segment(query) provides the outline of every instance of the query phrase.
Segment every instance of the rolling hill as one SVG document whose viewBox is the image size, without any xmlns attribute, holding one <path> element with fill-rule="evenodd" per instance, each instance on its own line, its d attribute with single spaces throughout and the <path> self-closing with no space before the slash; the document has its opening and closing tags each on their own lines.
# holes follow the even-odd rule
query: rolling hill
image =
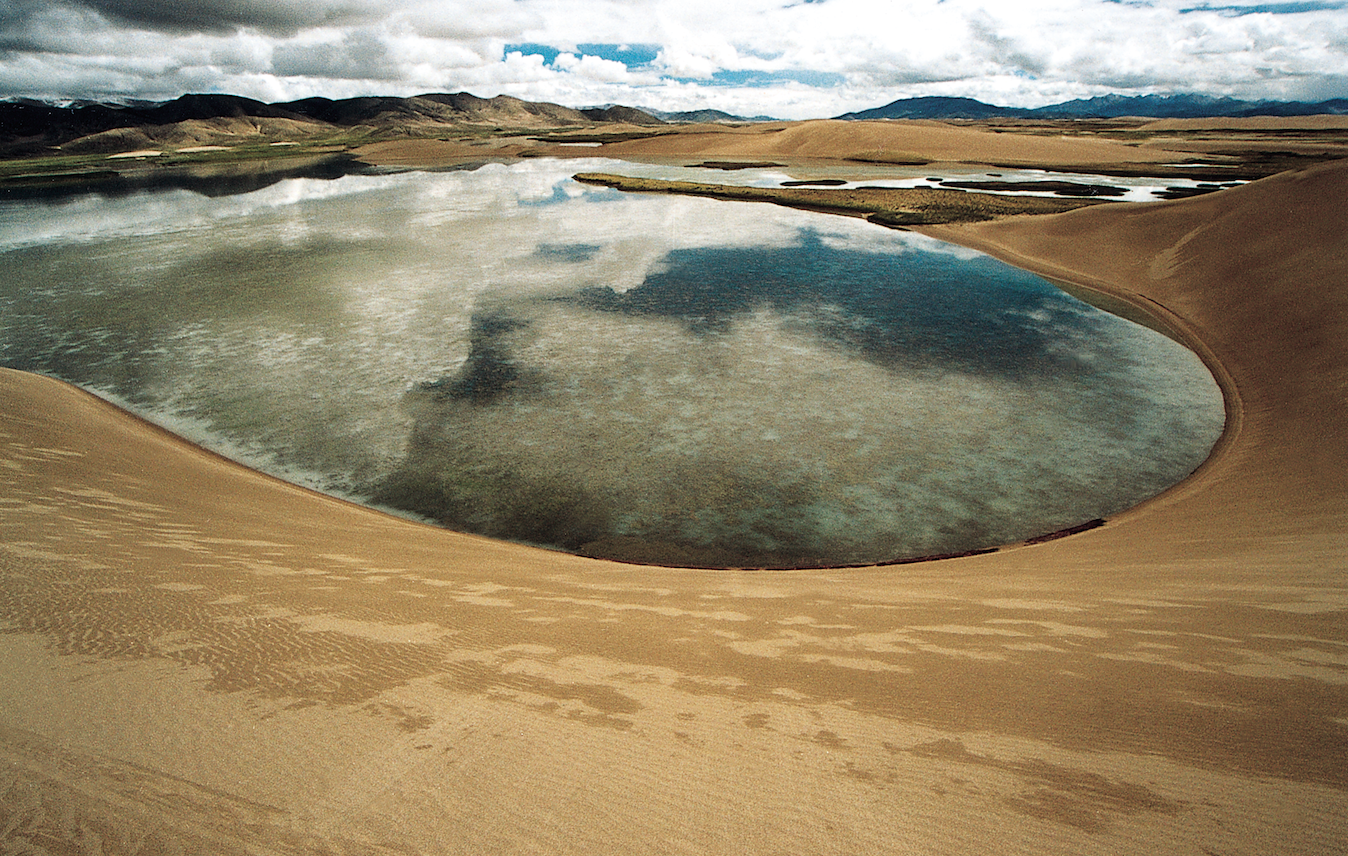
<svg viewBox="0 0 1348 856">
<path fill-rule="evenodd" d="M 233 95 L 191 94 L 163 103 L 75 103 L 60 106 L 31 100 L 0 101 L 0 156 L 34 155 L 56 151 L 94 153 L 166 145 L 199 145 L 254 136 L 262 140 L 294 140 L 350 132 L 374 136 L 430 136 L 459 129 L 517 130 L 524 131 L 601 123 L 662 124 L 661 120 L 634 108 L 618 107 L 585 112 L 546 102 L 530 102 L 505 95 L 487 99 L 462 92 L 453 94 L 428 94 L 411 97 L 364 97 L 336 100 L 318 97 L 272 104 Z"/>
<path fill-rule="evenodd" d="M 1038 108 L 1016 108 L 993 105 L 968 98 L 944 97 L 922 97 L 897 100 L 881 107 L 844 114 L 835 118 L 851 120 L 880 119 L 958 119 L 973 120 L 997 118 L 1045 119 L 1102 119 L 1126 117 L 1188 118 L 1270 116 L 1348 115 L 1348 99 L 1335 99 L 1317 102 L 1281 101 L 1247 101 L 1198 95 L 1165 95 L 1128 96 L 1108 95 L 1070 101 Z"/>
</svg>

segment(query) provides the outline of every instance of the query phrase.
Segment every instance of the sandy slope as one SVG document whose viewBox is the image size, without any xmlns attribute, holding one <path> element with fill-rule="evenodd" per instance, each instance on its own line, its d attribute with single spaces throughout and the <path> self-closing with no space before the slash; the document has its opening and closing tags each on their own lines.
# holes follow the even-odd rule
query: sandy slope
<svg viewBox="0 0 1348 856">
<path fill-rule="evenodd" d="M 1193 131 L 1202 130 L 1235 130 L 1239 131 L 1300 130 L 1322 131 L 1348 129 L 1348 115 L 1316 115 L 1310 116 L 1276 117 L 1270 116 L 1194 118 L 1180 119 L 1161 119 L 1148 122 L 1141 126 L 1141 130 L 1150 131 L 1175 130 Z"/>
<path fill-rule="evenodd" d="M 600 129 L 607 134 L 628 131 L 658 135 L 606 144 L 600 149 L 559 147 L 521 137 L 482 141 L 395 140 L 367 145 L 355 151 L 364 160 L 383 165 L 431 165 L 481 157 L 503 147 L 554 156 L 600 156 L 620 158 L 668 158 L 799 161 L 803 159 L 843 160 L 858 159 L 863 162 L 957 162 L 1034 165 L 1083 166 L 1125 163 L 1161 163 L 1182 160 L 1189 155 L 1157 145 L 1143 149 L 1112 140 L 1032 134 L 1003 133 L 930 121 L 860 121 L 818 120 L 792 123 L 767 123 L 739 126 L 712 124 L 658 129 L 625 127 Z"/>
<path fill-rule="evenodd" d="M 54 381 L 0 371 L 0 839 L 67 851 L 147 852 L 698 853 L 1340 853 L 1348 839 L 1348 406 L 1348 164 L 1338 164 L 1182 202 L 1115 207 L 933 230 L 1037 270 L 1150 301 L 1206 350 L 1232 392 L 1233 427 L 1221 452 L 1188 483 L 1099 529 L 1050 543 L 948 562 L 841 572 L 741 573 L 629 567 L 556 555 L 412 525 L 240 470 Z"/>
<path fill-rule="evenodd" d="M 1283 175 L 1230 191 L 1166 206 L 1133 205 L 1075 212 L 1071 216 L 930 229 L 932 233 L 983 249 L 1039 272 L 1110 291 L 1130 292 L 1163 309 L 1210 353 L 1238 406 L 1225 448 L 1200 482 L 1174 492 L 1184 498 L 1184 513 L 1168 513 L 1193 525 L 1168 522 L 1154 543 L 1185 541 L 1189 559 L 1235 552 L 1251 540 L 1266 545 L 1269 531 L 1284 531 L 1290 556 L 1279 560 L 1262 549 L 1250 572 L 1263 577 L 1273 561 L 1291 571 L 1290 565 L 1307 567 L 1310 581 L 1345 569 L 1341 542 L 1326 541 L 1325 555 L 1293 540 L 1297 533 L 1345 531 L 1348 438 L 1348 260 L 1348 161 Z"/>
<path fill-rule="evenodd" d="M 604 154 L 623 155 L 688 155 L 748 158 L 870 158 L 909 155 L 932 161 L 1013 164 L 1085 165 L 1127 162 L 1166 162 L 1180 156 L 1160 149 L 1143 151 L 1116 141 L 990 132 L 986 130 L 924 121 L 866 121 L 820 120 L 729 129 L 718 126 L 703 126 L 698 133 L 682 133 L 605 145 Z"/>
</svg>

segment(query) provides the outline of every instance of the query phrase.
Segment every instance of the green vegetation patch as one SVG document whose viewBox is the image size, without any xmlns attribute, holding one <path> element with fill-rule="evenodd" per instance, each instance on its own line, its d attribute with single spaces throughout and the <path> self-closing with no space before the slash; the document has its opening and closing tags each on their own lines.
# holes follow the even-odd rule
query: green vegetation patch
<svg viewBox="0 0 1348 856">
<path fill-rule="evenodd" d="M 536 142 L 551 144 L 580 143 L 615 143 L 670 135 L 677 132 L 670 130 L 639 131 L 604 132 L 535 134 L 529 138 Z"/>
<path fill-rule="evenodd" d="M 922 166 L 933 162 L 930 158 L 912 152 L 902 151 L 878 150 L 857 153 L 849 156 L 845 160 L 853 162 L 909 166 Z"/>
</svg>

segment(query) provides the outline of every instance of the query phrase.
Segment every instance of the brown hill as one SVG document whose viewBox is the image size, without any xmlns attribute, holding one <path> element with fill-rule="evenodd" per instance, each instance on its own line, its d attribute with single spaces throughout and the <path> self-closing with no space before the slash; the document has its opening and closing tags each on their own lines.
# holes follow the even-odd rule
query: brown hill
<svg viewBox="0 0 1348 856">
<path fill-rule="evenodd" d="M 717 125 L 696 126 L 677 134 L 612 144 L 605 150 L 616 155 L 710 156 L 756 160 L 779 158 L 811 158 L 905 163 L 966 161 L 1012 165 L 1081 165 L 1141 162 L 1163 163 L 1178 156 L 1162 149 L 1142 151 L 1118 141 L 1000 133 L 969 127 L 958 127 L 931 121 L 880 122 L 821 120 L 791 123 L 770 123 L 734 128 Z"/>
<path fill-rule="evenodd" d="M 630 108 L 612 108 L 594 117 L 557 104 L 525 101 L 505 95 L 487 99 L 464 93 L 394 97 L 367 97 L 337 100 L 313 98 L 273 105 L 229 95 L 187 95 L 164 104 L 127 106 L 87 104 L 58 107 L 32 102 L 0 102 L 0 156 L 32 155 L 57 149 L 75 153 L 106 153 L 167 146 L 235 143 L 249 139 L 298 140 L 354 134 L 372 137 L 426 137 L 465 129 L 534 130 L 623 122 L 660 123 L 657 119 Z"/>
<path fill-rule="evenodd" d="M 581 111 L 587 119 L 593 121 L 619 123 L 631 125 L 664 125 L 665 121 L 635 108 L 627 107 L 618 105 L 605 108 L 596 108 L 586 109 Z"/>
<path fill-rule="evenodd" d="M 165 125 L 152 125 L 118 128 L 81 137 L 59 146 L 62 152 L 77 154 L 107 154 L 148 149 L 176 149 L 207 145 L 228 146 L 259 142 L 304 140 L 331 131 L 330 127 L 315 122 L 285 118 L 228 117 L 201 120 L 191 119 Z"/>
</svg>

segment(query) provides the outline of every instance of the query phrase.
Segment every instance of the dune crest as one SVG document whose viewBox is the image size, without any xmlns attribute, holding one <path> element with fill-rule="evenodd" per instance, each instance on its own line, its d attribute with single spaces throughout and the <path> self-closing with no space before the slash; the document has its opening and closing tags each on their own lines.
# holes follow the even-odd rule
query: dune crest
<svg viewBox="0 0 1348 856">
<path fill-rule="evenodd" d="M 719 157 L 758 158 L 775 157 L 849 159 L 885 162 L 886 157 L 933 161 L 1081 165 L 1130 162 L 1166 162 L 1182 156 L 1159 148 L 1143 151 L 1115 141 L 999 133 L 929 121 L 871 121 L 815 120 L 785 124 L 756 125 L 743 128 L 707 126 L 691 131 L 608 144 L 604 151 L 617 156 L 642 155 L 714 155 Z"/>
<path fill-rule="evenodd" d="M 1317 283 L 1342 282 L 1348 275 L 1343 223 L 1348 214 L 1348 161 L 1285 173 L 1221 193 L 1161 206 L 1077 212 L 1033 223 L 1022 220 L 929 229 L 933 234 L 974 246 L 1041 273 L 1113 293 L 1138 295 L 1144 308 L 1161 309 L 1204 351 L 1233 397 L 1235 434 L 1223 455 L 1234 468 L 1256 449 L 1259 462 L 1223 477 L 1211 476 L 1204 490 L 1210 507 L 1201 515 L 1208 532 L 1237 516 L 1220 510 L 1240 501 L 1243 515 L 1230 534 L 1249 532 L 1250 517 L 1258 509 L 1260 527 L 1287 518 L 1332 520 L 1344 512 L 1342 469 L 1348 458 L 1348 434 L 1331 426 L 1348 424 L 1348 401 L 1341 392 L 1348 384 L 1348 295 L 1341 289 L 1315 287 Z M 1092 239 L 1107 228 L 1119 238 L 1101 245 Z"/>
</svg>

